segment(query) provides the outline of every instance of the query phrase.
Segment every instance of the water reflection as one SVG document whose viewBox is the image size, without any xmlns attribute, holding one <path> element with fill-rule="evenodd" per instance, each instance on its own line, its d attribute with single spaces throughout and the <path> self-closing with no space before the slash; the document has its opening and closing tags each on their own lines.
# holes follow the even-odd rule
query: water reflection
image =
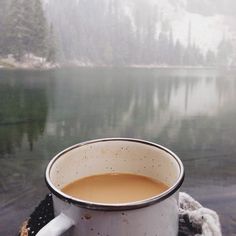
<svg viewBox="0 0 236 236">
<path fill-rule="evenodd" d="M 197 132 L 192 132 L 193 127 L 191 122 L 194 121 L 210 129 L 219 130 L 214 127 L 214 122 L 207 122 L 207 120 L 217 119 L 218 121 L 226 118 L 224 114 L 227 109 L 232 110 L 227 103 L 235 101 L 234 87 L 235 81 L 222 78 L 219 74 L 211 72 L 203 74 L 198 72 L 182 75 L 180 71 L 170 71 L 122 70 L 85 70 L 61 72 L 57 76 L 57 88 L 55 94 L 55 103 L 53 109 L 49 115 L 49 121 L 47 124 L 47 133 L 61 138 L 68 137 L 80 137 L 84 139 L 105 136 L 121 136 L 144 137 L 155 140 L 159 138 L 171 144 L 176 144 L 178 133 L 182 133 L 181 127 L 183 126 L 195 137 Z M 164 138 L 165 130 L 169 132 L 168 137 Z M 190 145 L 194 147 L 194 142 Z M 191 124 L 188 129 L 189 121 Z M 221 81 L 224 81 L 223 86 Z"/>
<path fill-rule="evenodd" d="M 14 72 L 0 72 L 0 92 L 1 96 L 0 103 L 0 155 L 3 156 L 12 153 L 16 149 L 21 147 L 24 140 L 28 142 L 30 150 L 32 150 L 34 142 L 36 142 L 39 136 L 43 134 L 49 107 L 48 100 L 47 83 L 38 80 L 39 74 L 31 72 L 25 73 L 19 72 L 16 77 Z"/>
<path fill-rule="evenodd" d="M 226 227 L 224 231 L 227 236 L 232 232 L 231 227 L 235 228 L 231 220 L 233 216 L 232 208 L 227 207 L 222 204 L 225 200 L 234 204 L 232 196 L 236 196 L 236 192 L 232 190 L 236 180 L 235 168 L 236 142 L 236 128 L 235 124 L 236 116 L 236 79 L 234 73 L 229 71 L 197 70 L 124 69 L 80 68 L 80 69 L 59 70 L 48 72 L 0 71 L 0 164 L 1 168 L 0 177 L 0 213 L 0 217 L 5 217 L 2 223 L 12 225 L 12 212 L 17 211 L 21 213 L 22 217 L 14 217 L 16 226 L 34 208 L 36 199 L 40 200 L 45 193 L 46 189 L 43 179 L 44 169 L 49 159 L 56 153 L 69 146 L 84 140 L 105 137 L 124 136 L 145 139 L 159 143 L 170 148 L 178 154 L 184 162 L 186 169 L 186 175 L 184 190 L 191 193 L 205 204 L 209 204 L 222 215 L 223 222 Z M 1 232 L 0 226 L 0 234 L 7 235 L 13 235 L 13 227 Z"/>
<path fill-rule="evenodd" d="M 235 140 L 235 129 L 226 127 L 234 127 L 236 91 L 236 83 L 232 74 L 222 76 L 221 72 L 217 71 L 156 70 L 128 69 L 73 69 L 48 72 L 9 72 L 0 74 L 0 88 L 1 92 L 0 109 L 0 156 L 7 155 L 16 149 L 20 149 L 23 143 L 28 143 L 28 147 L 32 150 L 40 135 L 45 142 L 64 147 L 83 140 L 108 136 L 122 136 L 144 138 L 164 144 L 179 150 L 188 149 L 195 149 L 204 150 L 213 146 L 219 148 L 234 148 Z"/>
</svg>

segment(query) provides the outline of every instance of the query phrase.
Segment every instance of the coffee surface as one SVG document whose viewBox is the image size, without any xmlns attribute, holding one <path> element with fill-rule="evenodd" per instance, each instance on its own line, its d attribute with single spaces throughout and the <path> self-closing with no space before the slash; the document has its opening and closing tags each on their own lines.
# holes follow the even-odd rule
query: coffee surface
<svg viewBox="0 0 236 236">
<path fill-rule="evenodd" d="M 109 173 L 107 174 L 93 175 L 79 179 L 65 186 L 62 190 L 65 193 L 76 198 L 83 200 L 99 203 L 116 204 L 133 202 L 143 200 L 157 195 L 163 192 L 168 189 L 168 186 L 161 182 L 150 178 L 145 176 L 133 174 L 121 173 Z"/>
</svg>

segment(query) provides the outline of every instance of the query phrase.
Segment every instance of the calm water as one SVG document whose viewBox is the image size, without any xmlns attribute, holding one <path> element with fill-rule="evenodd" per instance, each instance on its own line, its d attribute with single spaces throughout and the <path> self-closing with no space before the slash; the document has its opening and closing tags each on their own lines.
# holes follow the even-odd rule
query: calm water
<svg viewBox="0 0 236 236">
<path fill-rule="evenodd" d="M 47 192 L 43 176 L 45 168 L 48 162 L 56 153 L 69 146 L 82 141 L 98 138 L 120 136 L 139 138 L 156 142 L 168 147 L 178 154 L 183 161 L 186 169 L 186 178 L 182 190 L 189 193 L 204 205 L 213 209 L 219 213 L 224 235 L 236 235 L 236 76 L 234 72 L 226 71 L 197 70 L 131 69 L 70 69 L 45 72 L 8 71 L 0 70 L 0 235 L 15 235 L 21 222 L 25 219 Z"/>
</svg>

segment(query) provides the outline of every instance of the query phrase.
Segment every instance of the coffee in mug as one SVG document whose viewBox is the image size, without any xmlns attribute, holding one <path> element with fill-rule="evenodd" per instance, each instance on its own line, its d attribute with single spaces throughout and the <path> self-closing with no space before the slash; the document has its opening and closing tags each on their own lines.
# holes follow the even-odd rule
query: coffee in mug
<svg viewBox="0 0 236 236">
<path fill-rule="evenodd" d="M 70 196 L 83 200 L 92 202 L 113 204 L 134 202 L 144 200 L 155 196 L 160 194 L 168 189 L 168 186 L 161 182 L 157 180 L 141 175 L 126 173 L 105 173 L 107 174 L 94 175 L 82 178 L 72 182 L 65 186 L 61 191 Z"/>
</svg>

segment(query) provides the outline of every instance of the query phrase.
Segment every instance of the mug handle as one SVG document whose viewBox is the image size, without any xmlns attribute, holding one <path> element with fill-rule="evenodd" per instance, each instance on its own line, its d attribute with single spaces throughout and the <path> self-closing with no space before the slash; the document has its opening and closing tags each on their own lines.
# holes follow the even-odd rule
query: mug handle
<svg viewBox="0 0 236 236">
<path fill-rule="evenodd" d="M 75 225 L 75 221 L 66 215 L 62 212 L 56 217 L 52 220 L 39 231 L 36 235 L 37 236 L 59 236 L 61 235 L 72 226 Z"/>
</svg>

